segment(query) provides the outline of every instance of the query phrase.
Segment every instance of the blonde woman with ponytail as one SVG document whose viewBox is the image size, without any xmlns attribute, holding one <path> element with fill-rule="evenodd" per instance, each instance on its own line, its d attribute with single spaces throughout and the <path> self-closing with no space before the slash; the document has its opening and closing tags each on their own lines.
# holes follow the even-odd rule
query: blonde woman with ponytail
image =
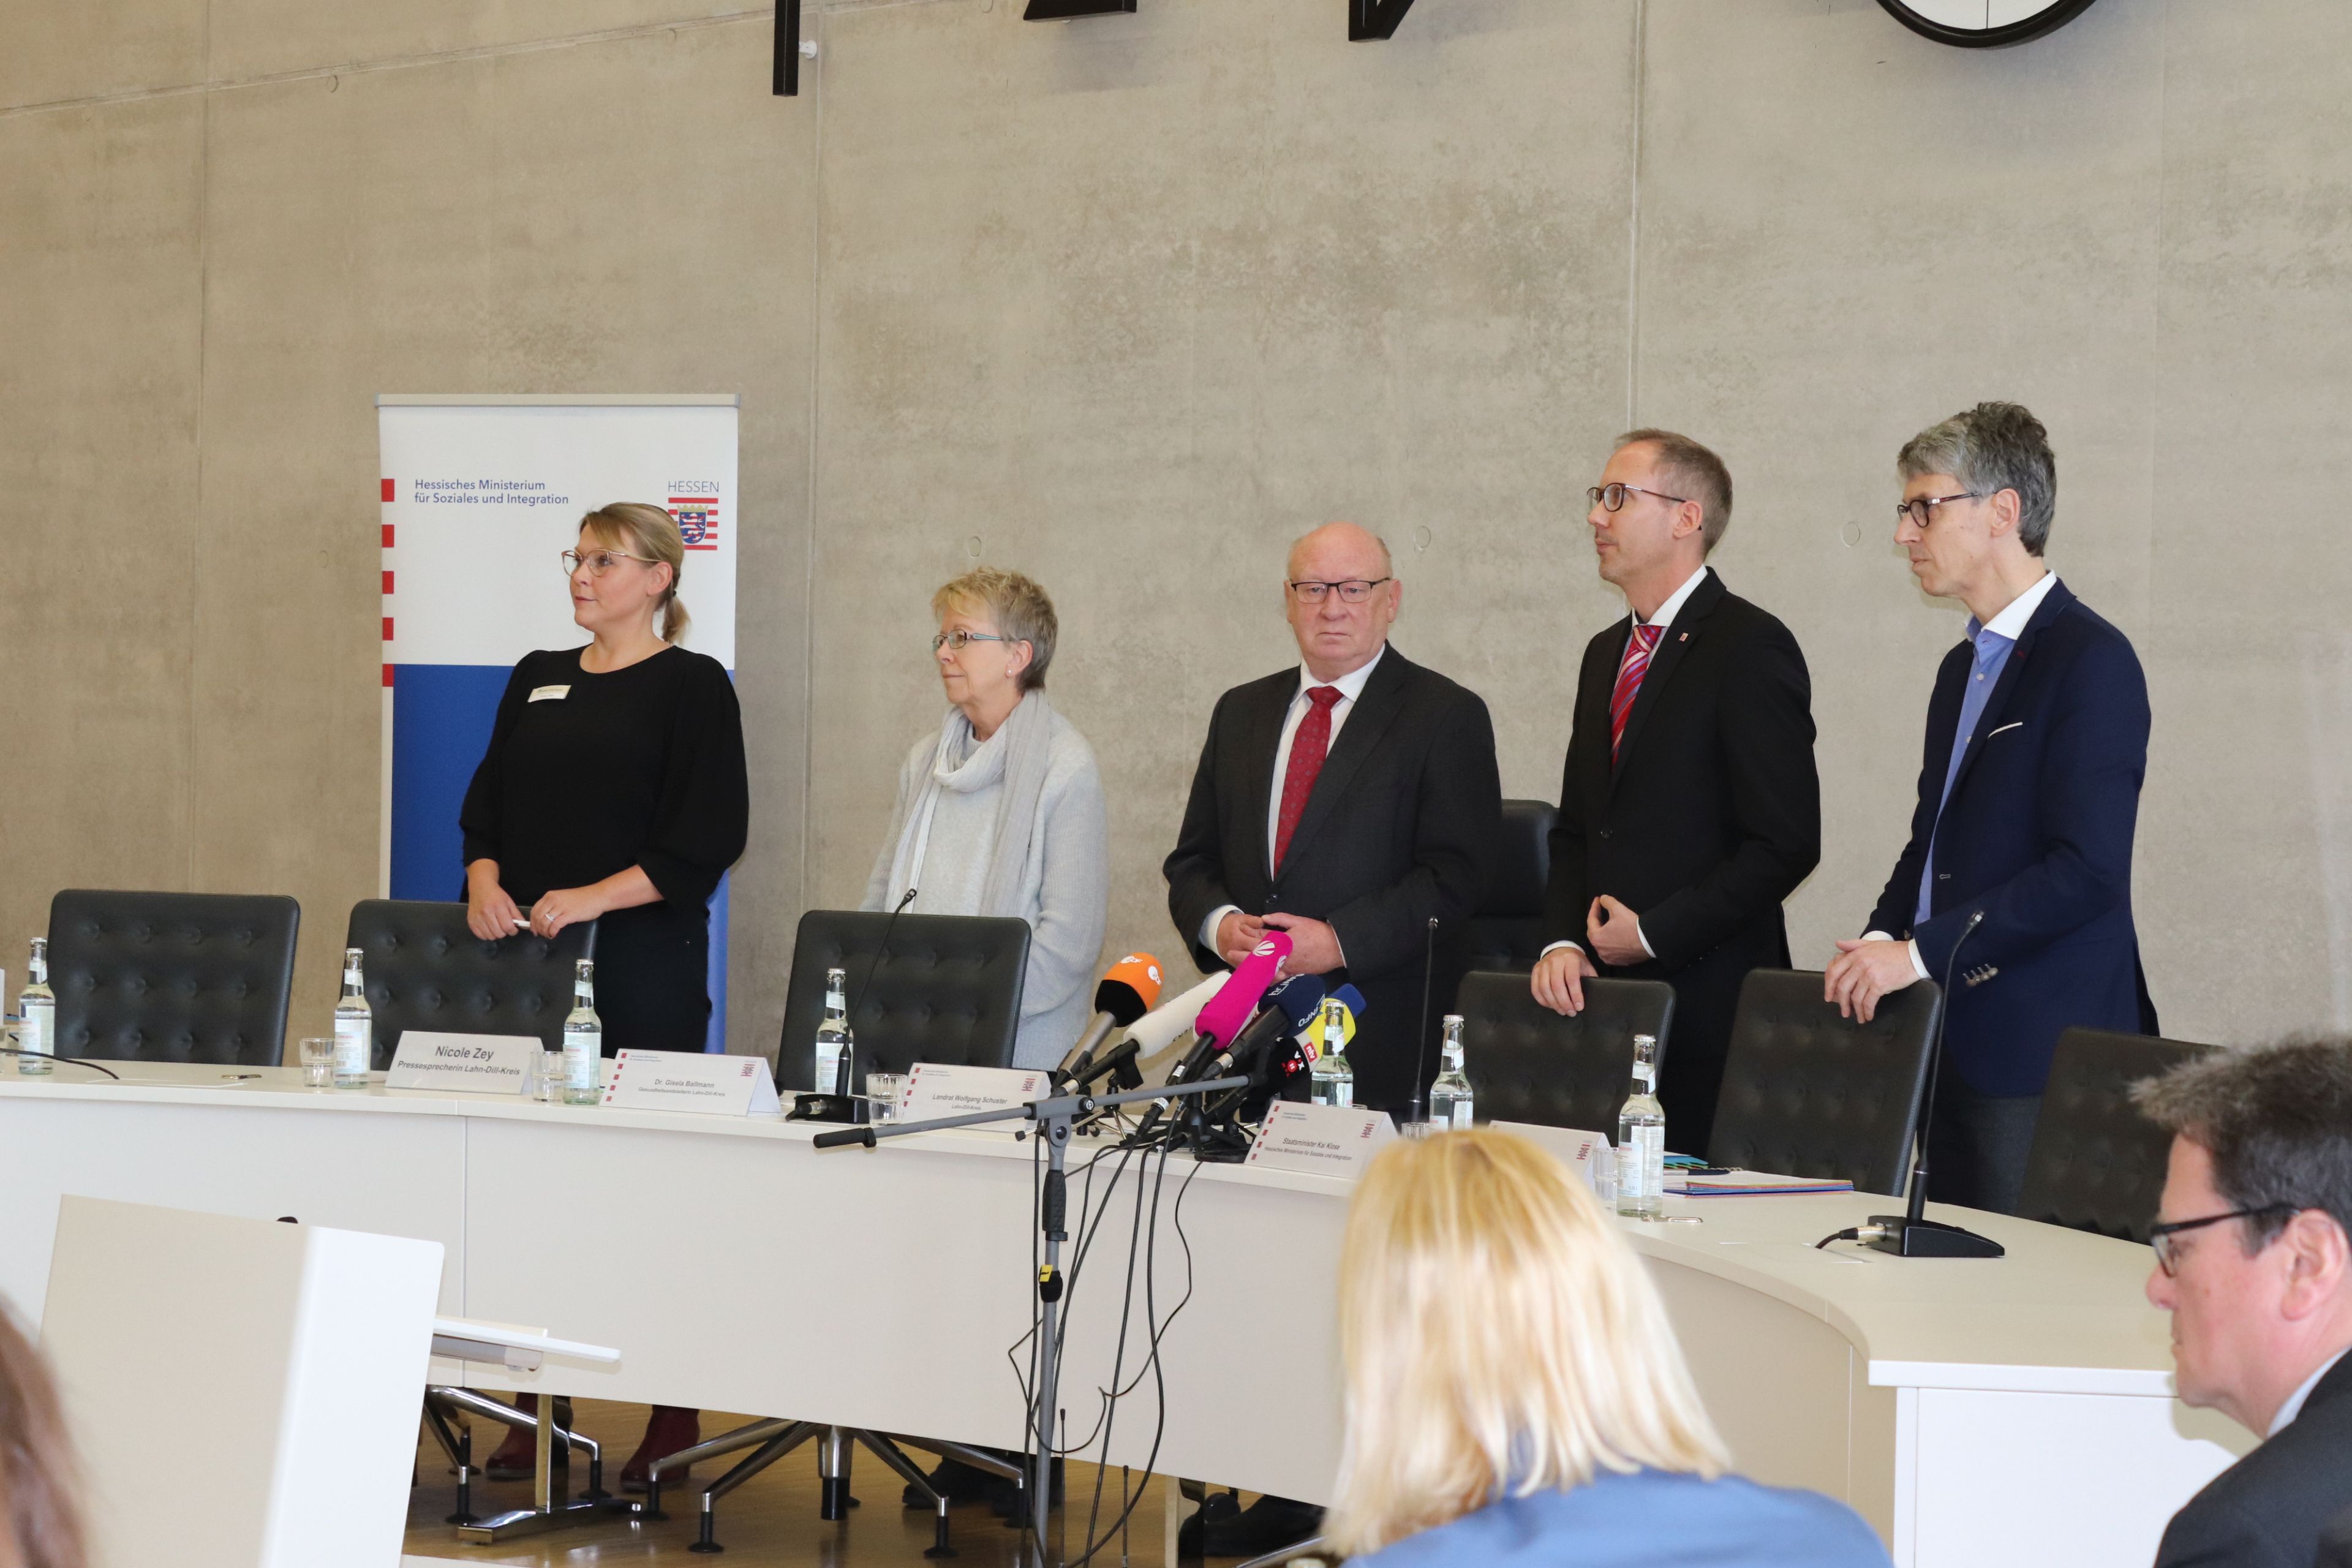
<svg viewBox="0 0 2352 1568">
<path fill-rule="evenodd" d="M 549 938 L 571 924 L 595 920 L 596 1005 L 607 1056 L 621 1048 L 702 1051 L 710 1021 L 709 902 L 747 841 L 748 783 L 740 710 L 730 676 L 717 660 L 678 646 L 690 623 L 679 594 L 685 551 L 676 521 L 659 506 L 617 502 L 585 514 L 574 548 L 562 552 L 575 623 L 592 637 L 584 647 L 528 654 L 514 668 L 461 811 L 468 929 L 489 941 L 526 929 Z M 650 1462 L 698 1441 L 698 1412 L 656 1406 L 645 1440 L 623 1471 L 624 1487 L 641 1489 Z M 517 1432 L 488 1467 L 493 1479 L 530 1470 L 530 1434 Z"/>
<path fill-rule="evenodd" d="M 1557 1563 L 1565 1568 L 1887 1568 L 1888 1555 L 1865 1524 L 1844 1505 L 1811 1492 L 1766 1488 L 1727 1473 L 1728 1457 L 1697 1397 L 1655 1289 L 1617 1225 L 1559 1160 L 1520 1138 L 1483 1129 L 1396 1143 L 1375 1159 L 1353 1197 L 1341 1250 L 1339 1323 L 1348 1414 L 1340 1476 L 1324 1541 L 1368 1568 L 1527 1568 Z"/>
</svg>

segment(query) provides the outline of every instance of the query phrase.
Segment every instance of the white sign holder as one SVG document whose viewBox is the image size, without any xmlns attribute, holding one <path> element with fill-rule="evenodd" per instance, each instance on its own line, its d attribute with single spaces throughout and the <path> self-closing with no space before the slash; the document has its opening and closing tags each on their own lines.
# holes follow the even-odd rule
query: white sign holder
<svg viewBox="0 0 2352 1568">
<path fill-rule="evenodd" d="M 524 1094 L 535 1089 L 537 1062 L 543 1047 L 538 1037 L 497 1036 L 413 1030 L 403 1030 L 384 1085 L 389 1089 L 423 1089 L 467 1092 Z"/>
<path fill-rule="evenodd" d="M 1250 1166 L 1324 1175 L 1352 1182 L 1359 1177 L 1373 1154 L 1397 1136 L 1392 1120 L 1385 1110 L 1278 1101 L 1272 1106 L 1244 1163 Z"/>
<path fill-rule="evenodd" d="M 652 1051 L 624 1049 L 616 1053 L 602 1102 L 607 1107 L 734 1116 L 777 1115 L 782 1108 L 766 1059 L 759 1057 Z"/>
</svg>

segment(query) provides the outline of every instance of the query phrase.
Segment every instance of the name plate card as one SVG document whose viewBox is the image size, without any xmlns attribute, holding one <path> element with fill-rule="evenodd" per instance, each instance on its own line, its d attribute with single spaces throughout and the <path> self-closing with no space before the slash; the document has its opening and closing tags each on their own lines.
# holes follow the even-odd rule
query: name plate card
<svg viewBox="0 0 2352 1568">
<path fill-rule="evenodd" d="M 1601 1133 L 1544 1125 L 1498 1121 L 1491 1124 L 1495 1131 L 1510 1132 L 1535 1143 L 1561 1159 L 1590 1188 L 1596 1184 L 1595 1153 L 1598 1150 L 1613 1148 L 1610 1141 Z"/>
<path fill-rule="evenodd" d="M 1359 1178 L 1371 1156 L 1398 1135 L 1388 1113 L 1372 1110 L 1278 1101 L 1273 1104 L 1244 1163 L 1251 1166 L 1318 1174 L 1351 1182 Z"/>
<path fill-rule="evenodd" d="M 602 1103 L 607 1107 L 731 1116 L 774 1115 L 780 1112 L 779 1100 L 766 1058 L 761 1057 L 623 1049 L 615 1054 Z"/>
<path fill-rule="evenodd" d="M 1037 1070 L 917 1063 L 909 1070 L 902 1091 L 898 1121 L 905 1122 L 1013 1109 L 1048 1097 L 1048 1073 Z M 973 1131 L 1023 1131 L 1030 1125 L 1026 1121 L 1006 1121 L 1001 1128 L 981 1127 Z"/>
<path fill-rule="evenodd" d="M 542 1047 L 539 1037 L 404 1030 L 396 1046 L 395 1056 L 384 1084 L 387 1089 L 522 1094 L 535 1088 L 536 1065 Z"/>
</svg>

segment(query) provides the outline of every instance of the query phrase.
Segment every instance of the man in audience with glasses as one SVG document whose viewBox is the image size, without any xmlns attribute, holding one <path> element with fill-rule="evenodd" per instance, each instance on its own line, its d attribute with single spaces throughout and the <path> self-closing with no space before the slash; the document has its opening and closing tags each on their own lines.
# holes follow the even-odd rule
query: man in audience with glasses
<svg viewBox="0 0 2352 1568">
<path fill-rule="evenodd" d="M 2152 1243 L 2158 1261 L 2146 1288 L 2150 1302 L 2171 1313 L 2177 1395 L 2190 1406 L 2216 1408 L 2263 1439 L 2260 1447 L 2210 1483 L 2169 1523 L 2156 1568 L 2207 1564 L 2301 1568 L 2314 1561 L 2326 1525 L 2352 1506 L 2352 1042 L 2329 1039 L 2213 1054 L 2135 1089 L 2141 1110 L 2174 1137 Z"/>
<path fill-rule="evenodd" d="M 1826 973 L 1825 995 L 1845 1014 L 1868 1022 L 1882 996 L 1926 978 L 1948 984 L 1945 1053 L 1928 1139 L 1930 1198 L 2000 1213 L 2014 1212 L 2057 1038 L 2069 1026 L 2158 1033 L 2142 969 L 2130 899 L 2133 842 L 2151 722 L 2147 683 L 2132 643 L 2063 585 L 2042 559 L 2055 510 L 2054 458 L 2042 423 L 2017 404 L 1985 403 L 1928 428 L 1904 445 L 1896 462 L 1904 485 L 1895 535 L 1925 594 L 1958 600 L 1969 613 L 1963 639 L 1945 655 L 1930 697 L 1911 834 L 1862 937 L 1843 942 Z"/>
<path fill-rule="evenodd" d="M 1530 979 L 1535 1000 L 1566 1016 L 1584 1009 L 1584 981 L 1596 975 L 1665 980 L 1676 993 L 1660 1089 L 1671 1149 L 1706 1153 L 1740 986 L 1750 970 L 1790 963 L 1781 902 L 1818 863 L 1822 825 L 1807 667 L 1798 643 L 1780 620 L 1729 590 L 1706 561 L 1729 523 L 1733 489 L 1726 464 L 1700 443 L 1666 430 L 1641 429 L 1622 437 L 1591 496 L 1589 524 L 1601 577 L 1624 594 L 1630 614 L 1593 637 L 1583 651 L 1550 853 L 1544 951 Z"/>
</svg>

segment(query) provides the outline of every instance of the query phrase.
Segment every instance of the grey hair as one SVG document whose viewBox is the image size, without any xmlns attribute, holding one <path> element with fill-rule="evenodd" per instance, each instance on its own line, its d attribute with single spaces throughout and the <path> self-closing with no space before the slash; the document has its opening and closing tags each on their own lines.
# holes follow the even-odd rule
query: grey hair
<svg viewBox="0 0 2352 1568">
<path fill-rule="evenodd" d="M 2021 405 L 1987 401 L 1924 430 L 1906 443 L 1898 454 L 1898 470 L 1906 480 L 1931 474 L 1949 474 L 1972 493 L 1989 497 L 2003 489 L 2015 490 L 2020 500 L 2019 539 L 2031 555 L 2042 556 L 2054 515 L 2055 495 L 2054 458 L 2044 426 Z"/>
<path fill-rule="evenodd" d="M 2161 1128 L 2204 1148 L 2211 1157 L 2215 1189 L 2231 1208 L 2275 1208 L 2274 1212 L 2248 1218 L 2245 1243 L 2249 1256 L 2270 1244 L 2299 1210 L 2323 1209 L 2352 1236 L 2352 1039 L 2308 1037 L 2242 1051 L 2216 1052 L 2133 1087 L 2133 1100 Z"/>
<path fill-rule="evenodd" d="M 1013 642 L 1025 642 L 1031 646 L 1031 661 L 1022 669 L 1018 682 L 1023 692 L 1043 689 L 1057 642 L 1058 620 L 1051 599 L 1038 584 L 1021 573 L 982 564 L 943 584 L 932 597 L 934 617 L 940 618 L 960 608 L 968 613 L 983 610 L 1002 636 Z"/>
</svg>

